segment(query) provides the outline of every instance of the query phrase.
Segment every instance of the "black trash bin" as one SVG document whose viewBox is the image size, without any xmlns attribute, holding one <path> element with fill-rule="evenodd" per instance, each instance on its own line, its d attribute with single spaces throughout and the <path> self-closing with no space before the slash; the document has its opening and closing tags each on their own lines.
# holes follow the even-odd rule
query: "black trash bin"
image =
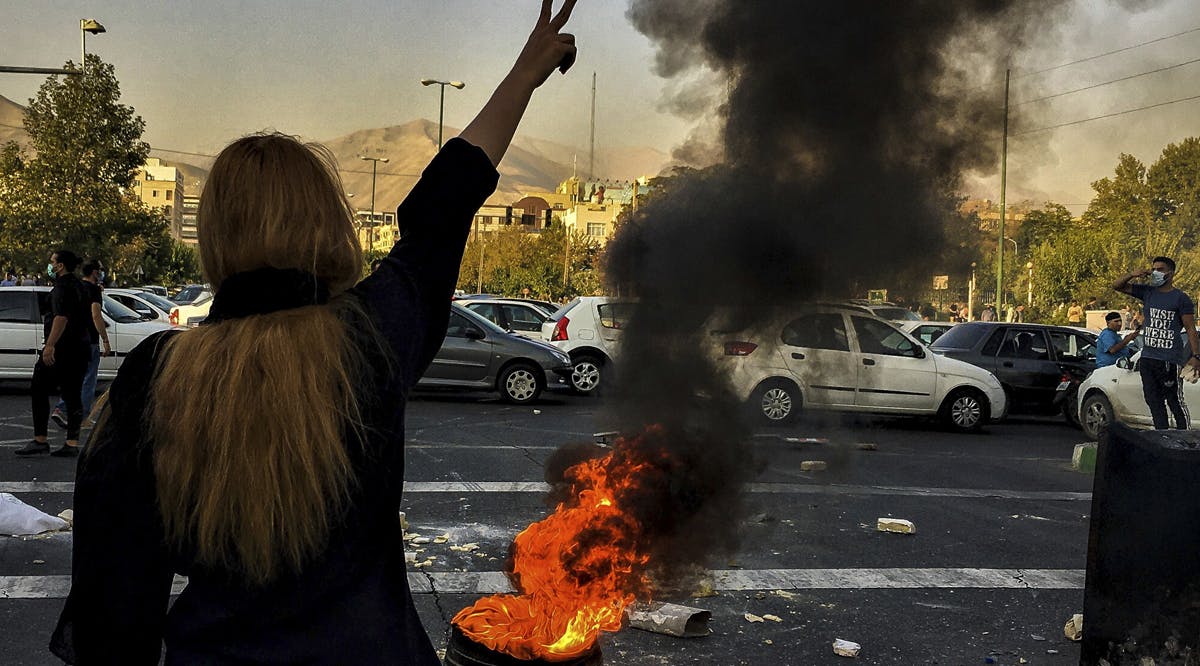
<svg viewBox="0 0 1200 666">
<path fill-rule="evenodd" d="M 1093 666 L 1106 659 L 1113 666 L 1137 664 L 1142 657 L 1154 657 L 1156 665 L 1199 663 L 1200 651 L 1200 431 L 1138 431 L 1115 423 L 1100 440 L 1094 481 L 1087 565 L 1081 666 Z"/>
</svg>

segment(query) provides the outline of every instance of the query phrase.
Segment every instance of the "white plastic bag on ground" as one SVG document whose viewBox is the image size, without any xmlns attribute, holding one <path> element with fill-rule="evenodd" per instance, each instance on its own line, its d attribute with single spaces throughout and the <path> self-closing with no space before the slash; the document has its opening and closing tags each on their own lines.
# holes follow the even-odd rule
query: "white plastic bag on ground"
<svg viewBox="0 0 1200 666">
<path fill-rule="evenodd" d="M 65 520 L 45 513 L 25 503 L 8 493 L 0 493 L 0 535 L 11 535 L 15 536 L 32 535 L 66 528 L 68 524 Z"/>
</svg>

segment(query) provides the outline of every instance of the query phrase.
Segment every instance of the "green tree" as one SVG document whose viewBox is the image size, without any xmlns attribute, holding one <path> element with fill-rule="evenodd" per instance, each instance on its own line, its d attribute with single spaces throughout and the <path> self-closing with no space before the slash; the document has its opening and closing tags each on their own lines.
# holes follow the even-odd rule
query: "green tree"
<svg viewBox="0 0 1200 666">
<path fill-rule="evenodd" d="M 137 265 L 142 265 L 146 280 L 160 281 L 170 276 L 165 271 L 182 270 L 190 264 L 170 261 L 173 244 L 167 221 L 159 211 L 148 209 L 130 190 L 150 148 L 141 138 L 145 123 L 129 106 L 120 103 L 120 90 L 113 66 L 89 54 L 86 76 L 50 76 L 29 104 L 23 121 L 32 143 L 32 155 L 25 155 L 10 145 L 0 155 L 0 255 L 0 261 L 26 268 L 41 266 L 49 252 L 58 247 L 68 247 L 85 256 L 96 256 L 107 260 L 114 273 L 132 276 Z"/>
<path fill-rule="evenodd" d="M 598 243 L 584 234 L 571 232 L 568 252 L 568 231 L 560 218 L 555 218 L 550 227 L 535 231 L 517 223 L 477 237 L 473 235 L 468 242 L 461 267 L 458 288 L 471 292 L 480 291 L 509 296 L 522 296 L 528 288 L 530 296 L 554 300 L 595 293 L 600 283 L 597 273 L 597 261 L 600 251 Z M 564 282 L 564 265 L 568 281 Z"/>
</svg>

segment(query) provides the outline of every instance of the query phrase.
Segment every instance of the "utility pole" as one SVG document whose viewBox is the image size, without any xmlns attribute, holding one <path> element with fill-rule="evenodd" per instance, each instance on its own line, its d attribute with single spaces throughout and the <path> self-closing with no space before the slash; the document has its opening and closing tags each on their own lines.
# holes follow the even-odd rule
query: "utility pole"
<svg viewBox="0 0 1200 666">
<path fill-rule="evenodd" d="M 1008 136 L 1009 90 L 1010 70 L 1006 69 L 1003 126 L 1003 135 L 1001 173 L 1000 212 L 998 240 L 996 289 L 997 309 L 998 315 L 1003 309 L 1004 300 L 1003 283 L 1003 262 L 1005 235 L 1006 198 L 1007 140 Z"/>
<path fill-rule="evenodd" d="M 595 117 L 596 95 L 596 73 L 593 71 L 590 125 L 589 171 L 589 179 L 595 179 L 594 160 L 595 138 Z"/>
</svg>

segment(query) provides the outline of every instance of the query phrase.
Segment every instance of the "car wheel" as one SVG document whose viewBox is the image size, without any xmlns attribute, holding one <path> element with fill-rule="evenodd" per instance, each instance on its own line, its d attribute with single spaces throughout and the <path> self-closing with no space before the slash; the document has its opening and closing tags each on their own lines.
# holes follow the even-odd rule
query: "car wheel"
<svg viewBox="0 0 1200 666">
<path fill-rule="evenodd" d="M 591 355 L 582 355 L 573 360 L 573 367 L 570 381 L 573 391 L 582 395 L 591 395 L 599 392 L 604 373 L 603 369 L 604 365 L 600 359 Z"/>
<path fill-rule="evenodd" d="M 519 363 L 505 369 L 498 379 L 498 388 L 503 399 L 512 404 L 526 404 L 536 399 L 541 394 L 543 380 L 539 377 L 540 373 L 536 368 L 530 365 Z"/>
<path fill-rule="evenodd" d="M 776 426 L 785 425 L 794 422 L 800 411 L 802 403 L 799 391 L 795 385 L 789 382 L 781 380 L 768 380 L 759 386 L 752 395 L 749 403 L 754 417 L 762 424 Z"/>
<path fill-rule="evenodd" d="M 1110 402 L 1103 393 L 1096 392 L 1087 396 L 1083 403 L 1080 416 L 1081 426 L 1087 437 L 1094 440 L 1099 438 L 1101 434 L 1113 420 L 1113 410 Z"/>
<path fill-rule="evenodd" d="M 963 432 L 975 432 L 980 430 L 989 417 L 989 406 L 986 398 L 980 391 L 970 388 L 957 388 L 944 401 L 940 411 L 941 418 L 952 429 Z"/>
</svg>

